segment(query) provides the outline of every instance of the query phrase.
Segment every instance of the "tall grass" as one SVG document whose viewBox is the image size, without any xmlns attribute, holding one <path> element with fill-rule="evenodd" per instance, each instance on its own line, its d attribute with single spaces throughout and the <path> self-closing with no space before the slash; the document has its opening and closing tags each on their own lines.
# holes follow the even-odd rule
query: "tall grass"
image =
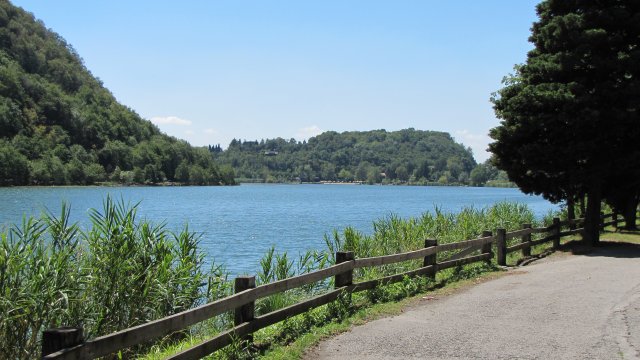
<svg viewBox="0 0 640 360">
<path fill-rule="evenodd" d="M 41 218 L 27 217 L 18 225 L 11 225 L 0 232 L 0 315 L 0 359 L 30 359 L 38 356 L 40 349 L 40 335 L 45 328 L 60 326 L 81 326 L 87 337 L 99 336 L 188 309 L 208 300 L 227 294 L 229 289 L 224 283 L 226 276 L 220 268 L 204 269 L 204 255 L 198 251 L 199 237 L 185 228 L 177 234 L 169 231 L 163 225 L 137 220 L 137 205 L 132 206 L 106 198 L 102 210 L 90 210 L 91 228 L 85 232 L 69 221 L 69 208 L 64 204 L 59 217 L 47 212 Z"/>
<path fill-rule="evenodd" d="M 82 314 L 83 304 L 79 300 L 82 296 L 83 290 L 77 284 L 77 280 L 84 277 L 84 270 L 75 264 L 80 254 L 77 237 L 79 231 L 76 225 L 68 225 L 68 209 L 63 205 L 61 217 L 57 218 L 49 215 L 44 219 L 24 218 L 21 224 L 15 225 L 0 233 L 0 292 L 0 358 L 13 359 L 24 359 L 31 358 L 37 353 L 39 346 L 38 336 L 45 327 L 66 323 L 72 326 Z"/>
<path fill-rule="evenodd" d="M 257 273 L 256 278 L 257 285 L 266 284 L 324 268 L 330 262 L 327 252 L 322 252 L 309 250 L 300 255 L 296 261 L 290 258 L 286 252 L 280 253 L 275 253 L 275 247 L 271 247 L 265 254 L 260 261 L 260 266 Z M 310 284 L 297 289 L 293 289 L 282 293 L 275 294 L 259 300 L 256 304 L 256 311 L 258 315 L 267 313 L 287 306 L 295 303 L 300 299 L 314 295 L 327 289 L 329 281 L 321 281 L 314 284 Z"/>
<path fill-rule="evenodd" d="M 373 234 L 366 235 L 348 226 L 341 234 L 335 230 L 331 236 L 325 236 L 325 242 L 330 253 L 337 251 L 354 251 L 357 257 L 379 256 L 417 249 L 423 247 L 425 239 L 436 239 L 441 243 L 448 243 L 470 239 L 480 236 L 484 230 L 493 230 L 497 228 L 505 228 L 509 230 L 519 229 L 522 223 L 531 223 L 536 225 L 536 220 L 532 211 L 525 205 L 514 203 L 501 202 L 491 206 L 479 209 L 472 207 L 466 207 L 457 213 L 445 212 L 436 206 L 434 212 L 426 212 L 421 217 L 404 219 L 393 214 L 373 222 Z"/>
<path fill-rule="evenodd" d="M 473 207 L 465 207 L 456 213 L 446 212 L 437 206 L 433 212 L 426 212 L 420 217 L 404 219 L 392 214 L 373 223 L 373 233 L 368 235 L 349 227 L 342 232 L 334 231 L 331 236 L 324 236 L 328 251 L 332 254 L 336 251 L 354 251 L 356 258 L 386 255 L 414 250 L 424 247 L 424 239 L 437 239 L 440 244 L 462 241 L 479 237 L 483 231 L 504 228 L 511 230 L 519 229 L 523 223 L 531 223 L 536 227 L 540 222 L 535 217 L 532 211 L 525 205 L 515 203 L 499 202 L 492 206 L 478 209 Z M 366 278 L 370 278 L 416 267 L 417 261 L 376 268 L 360 269 L 355 274 Z M 441 253 L 438 257 L 446 257 L 448 253 Z"/>
</svg>

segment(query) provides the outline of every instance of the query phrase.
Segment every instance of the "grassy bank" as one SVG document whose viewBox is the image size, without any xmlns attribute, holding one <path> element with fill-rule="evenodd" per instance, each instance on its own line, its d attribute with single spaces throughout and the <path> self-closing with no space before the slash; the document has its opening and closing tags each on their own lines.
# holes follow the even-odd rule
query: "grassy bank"
<svg viewBox="0 0 640 360">
<path fill-rule="evenodd" d="M 231 294 L 231 284 L 223 267 L 217 266 L 205 270 L 203 255 L 198 249 L 199 237 L 186 228 L 177 234 L 167 231 L 162 224 L 155 224 L 137 219 L 136 208 L 107 198 L 101 210 L 90 210 L 91 227 L 85 232 L 69 222 L 69 210 L 64 205 L 59 215 L 45 214 L 39 218 L 30 218 L 0 231 L 0 311 L 7 315 L 0 319 L 0 358 L 24 359 L 38 357 L 40 335 L 45 328 L 61 326 L 82 326 L 88 339 L 163 317 Z M 335 251 L 354 251 L 357 258 L 397 253 L 421 248 L 426 238 L 438 239 L 441 244 L 478 237 L 483 230 L 499 228 L 516 229 L 523 223 L 542 224 L 525 205 L 499 203 L 483 209 L 465 208 L 454 214 L 437 210 L 409 220 L 390 215 L 374 222 L 374 231 L 370 236 L 350 227 L 341 232 L 335 231 L 325 237 L 326 249 L 309 251 L 295 256 L 272 249 L 263 256 L 256 277 L 258 285 L 321 269 L 333 264 Z M 239 342 L 216 354 L 212 358 L 251 358 L 276 351 L 298 339 L 306 339 L 316 332 L 337 331 L 344 325 L 381 310 L 371 305 L 393 302 L 497 269 L 493 265 L 479 263 L 439 272 L 435 281 L 424 278 L 406 278 L 403 282 L 366 291 L 286 320 L 256 333 L 254 346 L 248 347 Z M 119 354 L 123 357 L 144 356 L 151 359 L 159 358 L 227 329 L 232 323 L 231 314 L 224 314 L 168 337 L 155 344 L 146 344 Z M 257 315 L 264 314 L 326 291 L 334 286 L 330 280 L 262 299 L 256 303 Z M 356 281 L 377 278 L 418 267 L 420 262 L 406 262 L 372 269 L 358 269 L 354 274 Z"/>
</svg>

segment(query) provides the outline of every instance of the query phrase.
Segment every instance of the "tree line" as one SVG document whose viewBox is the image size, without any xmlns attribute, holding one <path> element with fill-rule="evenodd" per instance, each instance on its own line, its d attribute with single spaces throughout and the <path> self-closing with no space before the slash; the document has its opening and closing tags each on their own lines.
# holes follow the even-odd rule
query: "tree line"
<svg viewBox="0 0 640 360">
<path fill-rule="evenodd" d="M 87 70 L 78 54 L 62 37 L 47 28 L 31 14 L 5 1 L 0 1 L 0 185 L 43 185 L 92 184 L 106 181 L 120 183 L 146 183 L 179 182 L 189 184 L 232 184 L 235 176 L 230 168 L 217 166 L 206 148 L 194 148 L 185 142 L 161 133 L 157 127 L 117 101 L 109 91 Z"/>
<path fill-rule="evenodd" d="M 339 132 L 329 131 L 301 142 L 294 139 L 286 140 L 281 138 L 252 141 L 233 139 L 225 151 L 218 146 L 209 147 L 211 152 L 219 163 L 233 167 L 239 179 L 264 182 L 313 182 L 326 181 L 403 184 L 462 184 L 483 185 L 489 181 L 499 179 L 502 173 L 490 164 L 477 164 L 472 155 L 471 150 L 456 142 L 448 133 L 410 129 L 388 132 L 384 130 Z"/>
</svg>

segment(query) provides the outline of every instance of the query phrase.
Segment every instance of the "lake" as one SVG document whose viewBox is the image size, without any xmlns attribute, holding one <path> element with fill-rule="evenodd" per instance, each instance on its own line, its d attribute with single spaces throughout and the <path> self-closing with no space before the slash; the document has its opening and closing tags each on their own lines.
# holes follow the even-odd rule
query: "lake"
<svg viewBox="0 0 640 360">
<path fill-rule="evenodd" d="M 540 197 L 525 195 L 517 189 L 501 188 L 398 186 L 308 185 L 243 184 L 231 187 L 26 187 L 0 188 L 0 224 L 19 223 L 24 215 L 37 215 L 47 209 L 58 215 L 62 201 L 70 203 L 72 219 L 86 226 L 88 222 L 88 208 L 101 209 L 103 200 L 109 194 L 115 199 L 133 203 L 140 202 L 138 216 L 157 222 L 166 221 L 168 228 L 177 230 L 187 223 L 190 230 L 202 234 L 201 248 L 207 253 L 208 261 L 214 258 L 216 263 L 224 263 L 232 274 L 253 274 L 258 267 L 260 258 L 273 245 L 277 251 L 286 251 L 295 257 L 306 249 L 324 249 L 323 235 L 350 225 L 366 233 L 371 233 L 373 221 L 393 213 L 403 217 L 419 216 L 437 206 L 446 211 L 455 212 L 466 206 L 481 208 L 499 201 L 509 201 L 527 204 L 539 218 L 558 207 Z"/>
</svg>

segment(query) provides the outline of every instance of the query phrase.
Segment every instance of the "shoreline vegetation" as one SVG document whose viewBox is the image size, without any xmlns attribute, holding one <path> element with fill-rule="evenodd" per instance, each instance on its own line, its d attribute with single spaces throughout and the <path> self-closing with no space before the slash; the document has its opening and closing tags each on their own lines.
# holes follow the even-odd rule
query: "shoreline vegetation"
<svg viewBox="0 0 640 360">
<path fill-rule="evenodd" d="M 379 183 L 370 183 L 366 181 L 332 181 L 328 180 L 316 181 L 309 181 L 305 182 L 301 181 L 267 181 L 263 179 L 235 178 L 236 184 L 287 184 L 294 185 L 298 184 L 307 185 L 379 185 L 402 186 L 440 186 L 463 187 L 491 187 L 516 188 L 517 186 L 513 183 L 507 180 L 490 180 L 483 184 L 468 184 L 453 182 L 455 183 L 446 183 L 422 181 L 415 182 L 405 181 L 383 181 Z"/>
<path fill-rule="evenodd" d="M 260 180 L 244 179 L 236 179 L 236 184 L 289 184 L 294 185 L 298 184 L 305 185 L 373 185 L 396 186 L 431 186 L 470 187 L 490 187 L 513 188 L 518 188 L 514 183 L 507 181 L 489 181 L 485 184 L 481 184 L 475 185 L 471 184 L 449 183 L 427 182 L 385 182 L 373 184 L 370 184 L 364 181 L 328 181 L 306 182 L 269 182 Z"/>
<path fill-rule="evenodd" d="M 89 211 L 91 226 L 87 231 L 69 222 L 69 206 L 63 205 L 59 216 L 47 212 L 40 217 L 24 218 L 21 224 L 12 224 L 0 229 L 0 312 L 8 315 L 0 319 L 0 358 L 26 359 L 39 356 L 41 332 L 46 328 L 65 326 L 78 326 L 84 329 L 85 337 L 89 339 L 176 313 L 230 295 L 233 285 L 220 259 L 211 259 L 211 268 L 205 268 L 204 254 L 198 245 L 201 238 L 186 227 L 175 233 L 167 231 L 162 224 L 155 224 L 137 217 L 137 206 L 115 201 L 107 196 L 102 209 Z M 467 207 L 456 213 L 444 212 L 437 208 L 418 217 L 403 219 L 393 215 L 374 221 L 372 234 L 364 234 L 350 227 L 324 235 L 326 248 L 309 250 L 300 254 L 279 253 L 272 247 L 257 265 L 257 284 L 263 284 L 328 267 L 335 263 L 335 251 L 354 251 L 358 258 L 391 254 L 422 248 L 425 238 L 436 238 L 443 244 L 479 236 L 483 230 L 499 228 L 516 229 L 523 223 L 549 224 L 552 214 L 537 220 L 527 206 L 514 203 L 498 203 L 482 209 Z M 355 297 L 355 307 L 331 304 L 256 333 L 257 348 L 246 349 L 232 346 L 216 354 L 214 358 L 251 358 L 265 352 L 273 344 L 286 344 L 313 328 L 342 320 L 358 309 L 380 302 L 395 301 L 432 287 L 435 283 L 425 279 L 408 279 L 403 282 L 367 292 Z M 224 331 L 234 321 L 228 313 L 157 342 L 130 349 L 119 355 L 125 357 L 164 354 L 187 342 Z M 331 281 L 324 281 L 304 288 L 261 299 L 257 305 L 258 314 L 273 311 L 332 288 Z M 495 270 L 495 266 L 474 264 L 442 272 L 440 280 L 445 282 L 472 277 L 479 273 Z M 403 272 L 413 265 L 407 263 L 366 270 L 357 274 L 362 280 Z"/>
<path fill-rule="evenodd" d="M 405 182 L 384 182 L 376 184 L 368 184 L 367 182 L 359 181 L 346 182 L 334 181 L 302 182 L 267 182 L 259 180 L 245 179 L 235 179 L 233 184 L 227 184 L 224 186 L 238 186 L 244 184 L 263 184 L 286 185 L 367 185 L 390 186 L 408 186 L 461 187 L 486 187 L 509 188 L 518 188 L 514 183 L 507 181 L 489 181 L 483 185 L 478 185 L 451 183 L 446 184 L 430 182 L 419 182 L 415 183 Z M 30 188 L 45 187 L 58 188 L 69 187 L 166 187 L 201 186 L 221 186 L 219 185 L 195 185 L 186 183 L 176 182 L 146 183 L 137 183 L 133 182 L 129 183 L 111 182 L 98 182 L 96 183 L 83 185 L 79 184 L 53 185 L 31 185 L 25 186 Z M 20 187 L 26 185 L 10 185 L 2 187 Z"/>
</svg>

